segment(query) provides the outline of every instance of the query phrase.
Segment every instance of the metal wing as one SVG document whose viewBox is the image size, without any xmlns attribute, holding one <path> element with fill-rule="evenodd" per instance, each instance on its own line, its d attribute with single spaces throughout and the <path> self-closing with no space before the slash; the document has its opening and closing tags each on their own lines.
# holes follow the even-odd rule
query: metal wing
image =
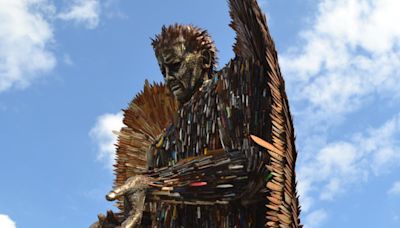
<svg viewBox="0 0 400 228">
<path fill-rule="evenodd" d="M 143 91 L 138 94 L 124 111 L 124 117 L 123 121 L 126 127 L 122 128 L 119 134 L 116 153 L 115 172 L 116 178 L 114 182 L 114 188 L 123 184 L 128 178 L 133 176 L 142 171 L 146 170 L 146 154 L 151 145 L 155 142 L 156 139 L 173 119 L 177 109 L 177 103 L 165 85 L 156 83 L 151 86 L 146 79 Z M 123 201 L 122 199 L 117 202 L 117 206 L 123 211 Z"/>
<path fill-rule="evenodd" d="M 230 26 L 236 31 L 236 42 L 233 48 L 237 57 L 250 58 L 260 61 L 261 63 L 265 63 L 266 57 L 266 51 L 276 54 L 273 42 L 268 29 L 265 16 L 258 5 L 256 0 L 229 0 L 230 14 L 232 20 Z"/>
<path fill-rule="evenodd" d="M 234 51 L 236 55 L 236 59 L 241 58 L 254 60 L 256 64 L 260 64 L 266 69 L 265 71 L 271 96 L 271 105 L 269 108 L 269 117 L 267 121 L 270 121 L 272 126 L 272 139 L 266 148 L 270 155 L 270 163 L 266 166 L 273 174 L 272 179 L 267 183 L 266 187 L 269 191 L 267 207 L 267 227 L 302 227 L 299 217 L 300 211 L 299 202 L 296 190 L 295 165 L 297 154 L 295 146 L 295 140 L 293 124 L 288 101 L 285 90 L 285 84 L 279 67 L 277 54 L 274 43 L 268 29 L 265 16 L 258 5 L 256 0 L 229 0 L 230 10 L 232 21 L 230 25 L 236 32 L 237 36 Z"/>
</svg>

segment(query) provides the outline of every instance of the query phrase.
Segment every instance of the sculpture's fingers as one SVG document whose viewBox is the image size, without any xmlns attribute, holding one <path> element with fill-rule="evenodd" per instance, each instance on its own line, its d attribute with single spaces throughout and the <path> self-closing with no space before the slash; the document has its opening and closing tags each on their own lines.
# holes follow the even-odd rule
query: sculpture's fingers
<svg viewBox="0 0 400 228">
<path fill-rule="evenodd" d="M 118 218 L 114 212 L 110 210 L 108 210 L 107 213 L 106 218 L 108 222 L 108 223 L 118 225 L 116 224 L 120 224 L 120 220 L 119 222 Z"/>
<path fill-rule="evenodd" d="M 134 189 L 134 187 L 128 179 L 123 185 L 116 187 L 106 195 L 106 199 L 109 201 L 112 201 L 128 192 L 128 191 L 132 189 L 133 191 L 132 186 Z"/>
<path fill-rule="evenodd" d="M 127 179 L 127 180 L 124 184 L 115 188 L 109 193 L 106 195 L 106 199 L 110 201 L 112 201 L 128 192 L 129 191 L 133 191 L 141 189 L 147 188 L 150 182 L 150 179 L 145 176 L 137 175 Z"/>
<path fill-rule="evenodd" d="M 96 223 L 91 224 L 89 228 L 100 228 L 100 226 L 99 222 L 94 222 Z"/>
<path fill-rule="evenodd" d="M 117 198 L 122 195 L 126 192 L 123 187 L 124 186 L 119 186 L 121 187 L 118 187 L 111 191 L 106 195 L 106 199 L 109 201 L 113 201 Z"/>
<path fill-rule="evenodd" d="M 105 219 L 106 219 L 105 214 L 104 216 L 101 212 L 99 215 L 98 213 L 98 221 L 92 224 L 91 224 L 89 228 L 100 228 L 102 227 L 101 224 L 104 223 Z"/>
<path fill-rule="evenodd" d="M 99 222 L 104 222 L 106 218 L 106 216 L 104 214 L 100 213 L 99 212 L 98 217 Z"/>
</svg>

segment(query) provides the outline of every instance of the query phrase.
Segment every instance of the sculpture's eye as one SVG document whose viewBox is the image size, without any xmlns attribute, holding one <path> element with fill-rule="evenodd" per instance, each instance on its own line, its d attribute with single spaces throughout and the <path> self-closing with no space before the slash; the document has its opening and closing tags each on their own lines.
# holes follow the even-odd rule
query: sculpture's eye
<svg viewBox="0 0 400 228">
<path fill-rule="evenodd" d="M 176 72 L 178 71 L 180 67 L 182 62 L 176 62 L 174 63 L 168 64 L 167 66 L 169 71 L 172 72 Z"/>
</svg>

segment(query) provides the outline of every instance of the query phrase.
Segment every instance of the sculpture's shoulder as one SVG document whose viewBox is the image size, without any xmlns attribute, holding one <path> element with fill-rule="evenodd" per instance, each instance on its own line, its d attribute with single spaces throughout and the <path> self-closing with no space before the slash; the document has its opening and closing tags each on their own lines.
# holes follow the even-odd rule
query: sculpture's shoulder
<svg viewBox="0 0 400 228">
<path fill-rule="evenodd" d="M 269 122 L 269 113 L 271 105 L 271 96 L 267 74 L 268 69 L 265 65 L 261 64 L 255 60 L 250 58 L 237 58 L 233 59 L 222 69 L 218 73 L 218 82 L 216 88 L 220 102 L 219 109 L 219 114 L 221 121 L 221 129 L 227 129 L 224 135 L 223 131 L 221 138 L 228 143 L 230 142 L 232 148 L 240 148 L 247 147 L 248 142 L 246 140 L 250 134 L 257 135 L 265 139 L 269 139 L 271 127 Z"/>
<path fill-rule="evenodd" d="M 249 58 L 238 58 L 233 59 L 223 68 L 218 73 L 218 82 L 216 88 L 220 100 L 232 107 L 240 109 L 246 109 L 252 112 L 262 109 L 268 109 L 271 103 L 270 89 L 268 84 L 269 80 L 267 76 L 268 72 L 268 67 L 253 59 Z"/>
<path fill-rule="evenodd" d="M 255 80 L 259 80 L 263 78 L 266 79 L 265 73 L 267 69 L 267 66 L 252 58 L 247 58 L 237 57 L 232 59 L 220 70 L 217 73 L 220 80 L 228 80 L 232 83 L 247 83 L 253 82 Z M 259 84 L 261 86 L 265 84 Z M 239 82 L 236 80 L 240 80 Z"/>
</svg>

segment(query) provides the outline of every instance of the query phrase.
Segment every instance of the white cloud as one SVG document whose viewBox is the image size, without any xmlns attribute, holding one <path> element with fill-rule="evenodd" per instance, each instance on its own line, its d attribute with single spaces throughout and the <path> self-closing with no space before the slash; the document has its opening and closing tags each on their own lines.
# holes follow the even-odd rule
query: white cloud
<svg viewBox="0 0 400 228">
<path fill-rule="evenodd" d="M 398 182 L 395 182 L 391 188 L 389 189 L 388 194 L 393 195 L 400 195 L 400 181 L 396 181 Z"/>
<path fill-rule="evenodd" d="M 321 227 L 321 226 L 326 219 L 327 219 L 328 215 L 325 210 L 321 209 L 319 209 L 308 214 L 305 219 L 304 226 L 304 227 L 309 228 L 314 228 Z"/>
<path fill-rule="evenodd" d="M 24 88 L 30 85 L 30 83 L 44 73 L 52 70 L 56 64 L 56 59 L 49 46 L 53 41 L 53 34 L 52 27 L 46 16 L 51 16 L 54 12 L 54 8 L 51 3 L 46 0 L 26 0 L 22 1 L 8 0 L 0 0 L 0 92 L 8 90 L 12 88 Z"/>
<path fill-rule="evenodd" d="M 400 0 L 319 0 L 316 13 L 310 21 L 310 27 L 303 29 L 300 33 L 300 39 L 296 46 L 290 47 L 280 56 L 280 62 L 286 79 L 289 96 L 295 116 L 296 129 L 301 143 L 298 171 L 299 183 L 298 187 L 303 211 L 310 212 L 318 202 L 335 199 L 337 195 L 346 193 L 351 186 L 367 181 L 370 176 L 382 175 L 399 167 L 400 161 L 400 123 L 400 116 L 396 116 L 380 127 L 359 133 L 351 133 L 345 125 L 340 129 L 332 128 L 346 120 L 347 115 L 360 109 L 365 105 L 383 98 L 389 102 L 398 102 L 400 97 L 400 28 L 396 23 L 399 19 Z M 329 138 L 331 130 L 343 130 L 343 137 L 350 134 L 348 138 L 334 139 Z M 372 116 L 371 124 L 379 119 Z"/>
<path fill-rule="evenodd" d="M 15 223 L 9 216 L 2 214 L 0 214 L 0 227 L 3 228 L 16 228 L 16 224 Z"/>
<path fill-rule="evenodd" d="M 319 148 L 313 148 L 318 151 L 315 156 L 308 158 L 300 164 L 298 172 L 299 186 L 299 192 L 303 210 L 307 212 L 316 200 L 333 200 L 337 195 L 346 192 L 351 186 L 367 181 L 368 176 L 378 176 L 387 173 L 400 166 L 400 136 L 400 115 L 397 115 L 376 129 L 369 129 L 362 133 L 356 133 L 347 139 L 330 143 Z M 318 199 L 312 196 L 318 194 Z"/>
<path fill-rule="evenodd" d="M 295 47 L 290 48 L 280 58 L 283 70 L 288 80 L 293 98 L 307 103 L 302 111 L 307 115 L 318 116 L 318 118 L 328 119 L 333 116 L 342 115 L 357 110 L 373 95 L 383 96 L 388 94 L 392 97 L 398 98 L 400 94 L 400 28 L 395 22 L 400 20 L 400 15 L 397 11 L 400 7 L 400 1 L 396 0 L 340 0 L 336 1 L 320 0 L 318 12 L 310 28 L 301 32 L 302 42 Z"/>
<path fill-rule="evenodd" d="M 344 191 L 347 184 L 348 184 L 363 178 L 363 172 L 359 164 L 362 160 L 362 156 L 355 146 L 348 142 L 344 142 L 340 141 L 340 142 L 331 143 L 320 149 L 316 156 L 309 160 L 299 168 L 299 183 L 307 183 L 307 186 L 302 186 L 299 190 L 303 204 L 303 196 L 306 200 L 305 205 L 301 205 L 306 213 L 311 207 L 315 199 L 312 198 L 310 193 L 319 193 L 319 198 L 322 200 L 331 200 L 338 194 Z"/>
<path fill-rule="evenodd" d="M 92 29 L 97 27 L 99 23 L 100 19 L 100 4 L 98 0 L 75 0 L 68 10 L 59 14 L 58 17 L 63 20 L 69 21 L 73 21 L 76 23 L 80 24 L 84 24 L 87 28 Z"/>
<path fill-rule="evenodd" d="M 122 112 L 114 114 L 104 114 L 98 117 L 95 125 L 90 131 L 89 135 L 94 139 L 98 146 L 98 159 L 105 161 L 108 167 L 111 168 L 114 163 L 115 157 L 115 144 L 117 141 L 117 136 L 112 132 L 115 131 L 119 132 L 124 125 L 122 122 L 123 116 Z"/>
</svg>

